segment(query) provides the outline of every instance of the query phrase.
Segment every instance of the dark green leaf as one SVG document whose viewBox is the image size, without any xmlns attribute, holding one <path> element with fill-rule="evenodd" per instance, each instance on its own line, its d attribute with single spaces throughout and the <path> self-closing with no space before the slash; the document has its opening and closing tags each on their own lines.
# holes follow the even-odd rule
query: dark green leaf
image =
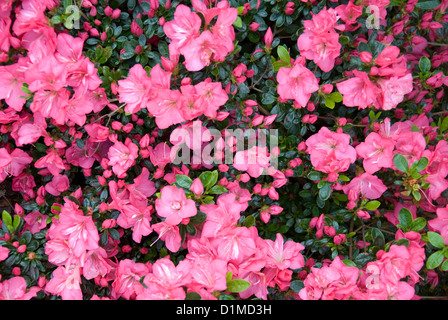
<svg viewBox="0 0 448 320">
<path fill-rule="evenodd" d="M 193 182 L 191 178 L 185 175 L 179 175 L 179 174 L 175 176 L 176 182 L 180 187 L 188 189 L 190 188 Z"/>
<path fill-rule="evenodd" d="M 393 161 L 395 165 L 398 170 L 404 173 L 408 172 L 409 168 L 409 165 L 407 160 L 403 155 L 399 154 L 395 154 L 393 158 Z"/>
<path fill-rule="evenodd" d="M 429 58 L 425 56 L 424 56 L 420 58 L 419 63 L 419 67 L 422 73 L 426 73 L 430 71 L 431 67 L 431 62 Z"/>
<path fill-rule="evenodd" d="M 435 247 L 442 249 L 445 245 L 445 242 L 443 238 L 439 233 L 430 231 L 427 235 L 430 243 Z"/>
<path fill-rule="evenodd" d="M 429 256 L 426 262 L 426 267 L 431 270 L 437 268 L 442 262 L 444 258 L 442 251 L 437 251 L 435 252 Z"/>
<path fill-rule="evenodd" d="M 240 279 L 234 279 L 227 282 L 227 291 L 234 293 L 237 293 L 242 292 L 246 290 L 250 287 L 250 282 L 246 281 L 248 280 Z"/>
<path fill-rule="evenodd" d="M 399 212 L 399 216 L 398 216 L 400 224 L 406 230 L 410 228 L 412 223 L 413 219 L 412 213 L 406 208 L 402 208 Z"/>
<path fill-rule="evenodd" d="M 423 0 L 419 0 L 415 7 L 422 9 L 429 10 L 431 10 L 439 6 L 440 5 L 440 1 L 438 0 L 426 0 L 428 1 Z"/>
</svg>

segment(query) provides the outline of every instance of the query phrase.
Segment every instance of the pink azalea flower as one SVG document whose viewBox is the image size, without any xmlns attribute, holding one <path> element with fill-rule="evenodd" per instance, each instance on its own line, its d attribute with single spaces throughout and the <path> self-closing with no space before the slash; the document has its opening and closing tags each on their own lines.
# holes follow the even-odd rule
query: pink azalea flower
<svg viewBox="0 0 448 320">
<path fill-rule="evenodd" d="M 368 199 L 377 199 L 381 197 L 383 193 L 388 189 L 384 184 L 381 179 L 374 175 L 368 173 L 364 173 L 352 179 L 349 184 L 345 185 L 343 188 L 344 193 L 349 194 L 350 190 L 354 190 L 359 197 L 364 197 Z"/>
<path fill-rule="evenodd" d="M 150 159 L 151 163 L 155 166 L 163 169 L 168 163 L 171 163 L 170 152 L 170 148 L 167 143 L 162 142 L 162 143 L 157 144 L 155 148 L 153 148 L 150 146 L 148 147 L 149 151 Z"/>
<path fill-rule="evenodd" d="M 18 276 L 17 277 L 13 277 L 0 283 L 0 300 L 29 300 L 36 296 L 38 292 L 42 289 L 36 286 L 35 287 L 27 288 L 27 284 L 25 278 Z"/>
<path fill-rule="evenodd" d="M 448 244 L 448 206 L 444 207 L 446 208 L 439 208 L 436 210 L 437 218 L 428 221 L 428 225 L 435 230 L 440 233 L 440 234 L 445 240 L 445 244 Z"/>
<path fill-rule="evenodd" d="M 133 184 L 126 184 L 126 188 L 129 192 L 129 197 L 130 203 L 139 207 L 147 207 L 147 199 L 156 192 L 155 183 L 149 179 L 149 170 L 145 167 L 143 167 L 141 174 L 135 178 Z"/>
<path fill-rule="evenodd" d="M 67 267 L 59 266 L 53 273 L 53 277 L 48 281 L 45 287 L 45 290 L 54 295 L 59 295 L 64 300 L 82 300 L 83 296 L 80 285 L 81 283 L 80 268 L 76 267 L 68 269 Z"/>
<path fill-rule="evenodd" d="M 139 294 L 143 292 L 144 288 L 140 281 L 143 276 L 147 276 L 149 274 L 150 270 L 147 265 L 141 263 L 137 263 L 132 260 L 128 259 L 124 259 L 119 261 L 118 265 L 115 272 L 115 278 L 112 284 L 111 297 L 115 299 L 122 297 L 128 300 L 134 299 Z"/>
<path fill-rule="evenodd" d="M 217 200 L 217 204 L 200 205 L 200 210 L 208 215 L 202 229 L 202 235 L 205 237 L 217 237 L 221 232 L 225 232 L 226 229 L 234 227 L 237 223 L 240 218 L 240 214 L 242 210 L 241 206 L 236 202 L 236 198 L 234 194 L 228 194 L 220 195 Z"/>
<path fill-rule="evenodd" d="M 336 84 L 338 90 L 343 96 L 343 104 L 349 107 L 357 107 L 360 109 L 364 109 L 372 105 L 376 101 L 377 97 L 381 92 L 381 90 L 371 82 L 366 72 L 361 71 L 353 70 L 354 77 Z"/>
<path fill-rule="evenodd" d="M 224 230 L 219 234 L 221 236 L 211 239 L 212 246 L 216 246 L 216 250 L 219 258 L 228 261 L 230 260 L 241 261 L 250 256 L 256 253 L 257 250 L 255 241 L 251 232 L 249 228 L 243 227 L 236 227 L 232 228 L 228 228 Z"/>
<path fill-rule="evenodd" d="M 23 83 L 24 81 L 24 77 L 22 73 L 17 71 L 17 65 L 8 65 L 6 66 L 0 66 L 0 100 L 5 99 L 6 104 L 12 108 L 16 111 L 20 112 L 25 104 L 26 99 L 22 97 L 26 95 L 22 90 Z"/>
<path fill-rule="evenodd" d="M 9 254 L 9 249 L 5 247 L 0 247 L 0 261 L 2 261 L 6 260 Z"/>
<path fill-rule="evenodd" d="M 270 155 L 269 155 L 266 147 L 255 146 L 248 150 L 239 151 L 235 154 L 234 161 L 233 165 L 235 169 L 242 171 L 246 171 L 252 177 L 257 178 L 263 173 L 264 169 L 269 167 L 270 163 Z"/>
<path fill-rule="evenodd" d="M 210 293 L 216 290 L 221 291 L 227 288 L 226 278 L 227 268 L 227 262 L 219 259 L 215 259 L 211 261 L 205 258 L 199 257 L 193 260 L 191 274 L 193 281 L 198 283 L 201 287 L 205 287 Z"/>
<path fill-rule="evenodd" d="M 206 80 L 199 83 L 195 85 L 197 95 L 198 95 L 200 103 L 203 107 L 203 112 L 205 116 L 212 118 L 216 118 L 217 114 L 217 110 L 227 102 L 228 98 L 227 94 L 222 87 L 222 84 L 218 82 L 212 82 L 210 78 L 207 78 Z"/>
<path fill-rule="evenodd" d="M 307 139 L 306 144 L 307 148 L 306 152 L 310 154 L 311 162 L 315 169 L 327 173 L 342 172 L 347 170 L 350 164 L 356 162 L 356 150 L 350 144 L 350 135 L 343 133 L 336 133 L 331 131 L 326 127 L 322 127 L 318 132 Z"/>
<path fill-rule="evenodd" d="M 165 23 L 163 27 L 164 31 L 167 36 L 171 41 L 169 47 L 171 54 L 175 54 L 180 52 L 179 50 L 189 43 L 193 39 L 199 36 L 201 24 L 201 20 L 197 13 L 191 11 L 191 9 L 185 5 L 181 4 L 176 7 L 174 14 L 174 19 Z"/>
<path fill-rule="evenodd" d="M 312 60 L 319 66 L 322 71 L 327 72 L 331 71 L 334 66 L 335 60 L 340 54 L 341 45 L 339 42 L 339 34 L 335 32 L 334 28 L 338 19 L 336 11 L 333 9 L 328 9 L 324 8 L 317 15 L 313 15 L 313 19 L 304 21 L 305 31 L 300 36 L 297 41 L 297 45 L 301 55 L 310 60 Z"/>
<path fill-rule="evenodd" d="M 402 154 L 407 160 L 410 167 L 413 163 L 421 158 L 426 148 L 426 141 L 422 133 L 409 131 L 407 132 L 402 132 L 396 141 L 395 145 L 396 149 L 395 148 L 395 153 Z"/>
<path fill-rule="evenodd" d="M 403 101 L 405 95 L 413 91 L 413 81 L 412 74 L 408 73 L 407 75 L 401 77 L 393 76 L 387 79 L 381 79 L 377 82 L 382 91 L 382 99 L 380 104 L 381 110 L 390 110 L 394 108 Z"/>
<path fill-rule="evenodd" d="M 84 216 L 82 210 L 78 209 L 78 206 L 66 198 L 59 217 L 60 224 L 57 227 L 60 233 L 68 238 L 68 246 L 72 249 L 75 256 L 79 257 L 87 250 L 94 250 L 98 248 L 98 244 L 99 238 L 98 231 L 93 221 L 91 216 Z"/>
<path fill-rule="evenodd" d="M 266 248 L 266 266 L 278 268 L 279 270 L 283 270 L 288 268 L 293 269 L 298 269 L 304 267 L 304 258 L 300 252 L 306 248 L 299 243 L 291 241 L 284 241 L 283 236 L 279 233 L 277 233 L 275 242 L 268 239 L 264 241 Z"/>
<path fill-rule="evenodd" d="M 197 215 L 197 209 L 194 201 L 186 198 L 185 193 L 183 189 L 179 189 L 173 186 L 166 186 L 162 188 L 160 198 L 156 199 L 155 203 L 155 207 L 157 214 L 161 217 L 165 218 L 165 222 L 172 225 L 178 225 L 184 218 L 188 218 Z"/>
<path fill-rule="evenodd" d="M 84 265 L 82 269 L 82 273 L 84 277 L 88 280 L 94 279 L 99 276 L 104 276 L 108 274 L 112 269 L 111 265 L 107 262 L 107 254 L 105 250 L 101 247 L 94 250 L 88 251 L 85 257 Z"/>
<path fill-rule="evenodd" d="M 126 103 L 125 110 L 128 113 L 135 113 L 144 108 L 146 108 L 147 102 L 151 97 L 150 92 L 152 84 L 146 72 L 140 64 L 136 64 L 129 70 L 129 74 L 127 78 L 123 80 L 118 81 L 119 88 L 118 86 L 119 102 L 122 103 Z"/>
<path fill-rule="evenodd" d="M 366 137 L 365 141 L 356 146 L 356 151 L 359 156 L 363 158 L 363 166 L 367 173 L 373 174 L 382 168 L 392 168 L 393 164 L 393 152 L 395 145 L 394 141 L 391 138 L 383 137 L 377 133 L 373 132 Z"/>
<path fill-rule="evenodd" d="M 180 248 L 182 241 L 182 239 L 179 231 L 179 227 L 175 225 L 171 225 L 165 222 L 161 222 L 153 225 L 154 231 L 160 235 L 156 241 L 160 239 L 165 242 L 166 248 L 172 252 L 177 252 Z"/>
<path fill-rule="evenodd" d="M 276 78 L 279 84 L 278 83 L 277 91 L 281 99 L 293 99 L 302 107 L 306 107 L 312 93 L 318 91 L 319 89 L 318 81 L 312 72 L 303 65 L 297 62 L 292 68 L 281 67 L 278 72 Z"/>
<path fill-rule="evenodd" d="M 148 287 L 142 293 L 137 296 L 137 300 L 184 300 L 186 295 L 182 286 L 190 281 L 191 263 L 185 260 L 181 261 L 176 267 L 168 256 L 157 260 L 152 267 L 152 273 L 148 274 L 142 282 Z"/>
<path fill-rule="evenodd" d="M 47 220 L 49 216 L 48 215 L 44 215 L 37 211 L 35 211 L 28 214 L 24 217 L 25 223 L 26 221 L 25 229 L 29 229 L 32 234 L 39 232 L 47 226 Z"/>
<path fill-rule="evenodd" d="M 135 242 L 140 243 L 143 236 L 149 235 L 153 230 L 153 229 L 150 223 L 152 218 L 151 216 L 153 212 L 152 206 L 139 208 L 135 207 L 132 205 L 124 205 L 120 208 L 121 213 L 117 219 L 117 224 L 124 228 L 133 228 L 132 238 Z"/>
<path fill-rule="evenodd" d="M 116 141 L 112 147 L 110 147 L 108 153 L 109 163 L 112 167 L 113 172 L 118 176 L 121 177 L 126 174 L 126 171 L 135 164 L 135 160 L 137 159 L 138 155 L 138 146 L 133 143 L 129 140 L 127 140 L 124 145 L 121 141 Z"/>
<path fill-rule="evenodd" d="M 59 175 L 53 177 L 51 182 L 46 184 L 45 186 L 45 190 L 49 193 L 55 196 L 59 196 L 61 193 L 68 190 L 70 186 L 70 182 L 67 176 L 65 175 Z"/>
</svg>

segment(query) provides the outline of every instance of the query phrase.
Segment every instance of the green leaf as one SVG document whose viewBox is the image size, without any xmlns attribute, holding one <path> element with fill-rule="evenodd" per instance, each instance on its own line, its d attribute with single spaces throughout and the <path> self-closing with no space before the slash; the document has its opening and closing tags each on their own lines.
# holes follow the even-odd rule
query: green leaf
<svg viewBox="0 0 448 320">
<path fill-rule="evenodd" d="M 448 130 L 448 116 L 446 117 L 445 117 L 441 123 L 441 125 L 439 127 L 440 132 L 444 132 Z"/>
<path fill-rule="evenodd" d="M 216 170 L 214 171 L 207 171 L 200 174 L 199 178 L 201 181 L 205 189 L 208 190 L 213 186 L 216 184 L 218 177 L 218 171 Z"/>
<path fill-rule="evenodd" d="M 133 56 L 134 58 L 135 52 L 133 51 L 125 51 L 127 52 L 123 52 L 120 56 L 121 59 L 123 60 L 127 60 L 132 58 Z"/>
<path fill-rule="evenodd" d="M 255 220 L 254 216 L 250 215 L 246 217 L 243 223 L 244 226 L 248 228 L 254 225 L 255 224 Z"/>
<path fill-rule="evenodd" d="M 13 220 L 13 224 L 12 225 L 14 230 L 17 229 L 20 223 L 20 217 L 19 215 L 15 215 Z"/>
<path fill-rule="evenodd" d="M 185 300 L 200 300 L 202 299 L 201 295 L 195 292 L 190 292 L 186 294 Z"/>
<path fill-rule="evenodd" d="M 290 64 L 290 55 L 287 49 L 283 46 L 278 46 L 277 49 L 277 53 L 281 61 L 285 63 L 289 66 Z"/>
<path fill-rule="evenodd" d="M 412 170 L 413 168 L 416 172 L 420 172 L 424 170 L 428 166 L 429 162 L 428 158 L 424 157 L 421 158 L 413 163 L 411 167 Z"/>
<path fill-rule="evenodd" d="M 242 28 L 242 20 L 240 16 L 237 16 L 236 20 L 233 22 L 233 26 L 237 28 Z"/>
<path fill-rule="evenodd" d="M 423 217 L 419 217 L 414 220 L 413 221 L 411 225 L 411 231 L 417 231 L 417 232 L 421 230 L 425 227 L 427 223 L 425 219 Z"/>
<path fill-rule="evenodd" d="M 248 289 L 250 286 L 251 285 L 249 281 L 242 279 L 234 279 L 227 282 L 227 291 L 234 293 L 239 293 L 244 291 Z"/>
<path fill-rule="evenodd" d="M 310 171 L 307 175 L 308 178 L 313 181 L 317 181 L 321 179 L 322 179 L 322 173 L 317 171 Z"/>
<path fill-rule="evenodd" d="M 412 193 L 413 196 L 416 201 L 420 201 L 421 199 L 421 193 L 417 190 L 413 190 Z"/>
<path fill-rule="evenodd" d="M 76 139 L 76 143 L 78 148 L 80 149 L 84 149 L 84 143 L 82 139 Z"/>
<path fill-rule="evenodd" d="M 326 98 L 324 103 L 326 107 L 330 109 L 334 109 L 335 105 L 334 99 L 333 101 L 332 99 L 328 97 Z"/>
<path fill-rule="evenodd" d="M 177 174 L 179 175 L 175 175 L 176 182 L 180 187 L 188 189 L 190 188 L 193 182 L 191 178 L 185 175 L 183 175 Z"/>
<path fill-rule="evenodd" d="M 331 183 L 328 182 L 327 181 L 319 191 L 319 197 L 320 199 L 325 201 L 325 200 L 329 199 L 329 198 L 331 194 Z"/>
<path fill-rule="evenodd" d="M 343 100 L 343 96 L 338 92 L 334 92 L 329 95 L 333 101 L 334 100 L 336 102 L 341 102 Z"/>
<path fill-rule="evenodd" d="M 110 235 L 114 240 L 118 240 L 120 239 L 120 235 L 118 231 L 119 230 L 113 229 L 108 229 L 108 231 Z"/>
<path fill-rule="evenodd" d="M 350 42 L 350 38 L 346 36 L 340 36 L 339 39 L 339 43 L 343 45 L 345 45 L 349 43 Z"/>
<path fill-rule="evenodd" d="M 420 58 L 419 63 L 419 67 L 422 73 L 428 73 L 430 71 L 431 67 L 431 62 L 429 58 L 425 56 L 424 56 Z"/>
<path fill-rule="evenodd" d="M 233 276 L 233 273 L 230 271 L 226 273 L 226 282 L 232 281 L 231 280 Z"/>
<path fill-rule="evenodd" d="M 442 251 L 437 251 L 435 252 L 429 256 L 426 262 L 426 267 L 431 270 L 437 268 L 442 262 L 444 258 Z"/>
<path fill-rule="evenodd" d="M 408 172 L 409 168 L 409 165 L 407 160 L 403 155 L 399 154 L 395 154 L 393 158 L 393 161 L 395 165 L 398 170 L 404 173 Z"/>
<path fill-rule="evenodd" d="M 368 210 L 372 210 L 372 211 L 377 209 L 381 204 L 382 203 L 376 200 L 372 200 L 374 201 L 369 201 L 365 206 L 366 209 Z"/>
<path fill-rule="evenodd" d="M 439 6 L 440 5 L 440 1 L 438 0 L 430 0 L 424 1 L 426 0 L 421 0 L 414 6 L 421 9 L 430 10 L 435 8 Z"/>
<path fill-rule="evenodd" d="M 222 186 L 218 185 L 214 185 L 207 193 L 209 194 L 213 194 L 218 195 L 223 194 L 228 192 L 228 189 Z"/>
<path fill-rule="evenodd" d="M 207 216 L 204 212 L 200 211 L 198 211 L 198 213 L 194 216 L 190 218 L 190 223 L 197 224 L 204 222 L 206 220 Z"/>
<path fill-rule="evenodd" d="M 441 249 L 445 247 L 445 242 L 443 238 L 439 233 L 430 231 L 427 234 L 429 241 L 433 246 L 438 248 Z"/>
<path fill-rule="evenodd" d="M 410 228 L 413 221 L 412 213 L 406 208 L 402 208 L 399 212 L 399 214 L 398 218 L 401 226 L 406 230 L 407 230 Z"/>
<path fill-rule="evenodd" d="M 295 293 L 299 293 L 300 290 L 304 288 L 304 284 L 303 281 L 299 280 L 293 280 L 290 285 L 290 289 L 294 291 Z"/>
<path fill-rule="evenodd" d="M 347 259 L 345 259 L 341 261 L 347 266 L 352 267 L 357 267 L 356 263 L 351 260 Z"/>
<path fill-rule="evenodd" d="M 10 214 L 5 210 L 2 213 L 2 219 L 3 223 L 5 223 L 8 227 L 12 227 L 12 218 Z"/>
<path fill-rule="evenodd" d="M 58 15 L 55 15 L 50 19 L 51 23 L 56 24 L 60 24 L 62 21 L 62 16 Z"/>
<path fill-rule="evenodd" d="M 385 239 L 384 235 L 380 230 L 376 228 L 372 228 L 371 233 L 371 234 L 373 241 L 373 245 L 377 246 L 381 248 L 384 247 L 385 243 Z"/>
<path fill-rule="evenodd" d="M 441 268 L 442 271 L 448 271 L 448 260 L 445 260 L 442 265 Z"/>
</svg>

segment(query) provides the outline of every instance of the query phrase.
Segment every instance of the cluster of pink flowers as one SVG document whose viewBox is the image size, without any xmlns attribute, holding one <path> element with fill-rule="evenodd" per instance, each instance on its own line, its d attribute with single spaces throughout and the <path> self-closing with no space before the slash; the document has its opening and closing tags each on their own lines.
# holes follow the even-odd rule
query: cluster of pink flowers
<svg viewBox="0 0 448 320">
<path fill-rule="evenodd" d="M 423 5 L 414 0 L 400 8 L 403 17 L 393 17 L 394 24 L 388 29 L 390 0 L 366 0 L 327 4 L 318 12 L 309 12 L 319 1 L 258 1 L 232 7 L 237 1 L 192 0 L 188 3 L 155 0 L 119 1 L 120 8 L 111 8 L 108 1 L 80 0 L 82 30 L 67 28 L 67 2 L 55 0 L 1 0 L 0 11 L 0 183 L 11 183 L 11 189 L 0 193 L 7 200 L 10 191 L 17 192 L 24 202 L 8 204 L 15 214 L 4 211 L 0 223 L 0 300 L 20 300 L 56 296 L 64 300 L 99 299 L 185 299 L 191 294 L 202 299 L 268 299 L 277 294 L 287 299 L 316 300 L 359 300 L 416 299 L 423 274 L 437 283 L 437 272 L 447 271 L 446 250 L 448 243 L 448 113 L 441 99 L 448 83 L 442 64 L 448 62 L 438 31 L 448 22 L 448 0 L 444 0 L 432 11 L 423 13 L 416 32 L 408 23 Z M 377 7 L 380 26 L 388 27 L 357 35 L 369 7 Z M 297 47 L 287 49 L 279 42 L 293 30 Z M 393 38 L 403 33 L 409 37 L 401 47 Z M 243 284 L 241 290 L 231 290 L 233 280 Z M 422 31 L 429 39 L 410 34 Z M 440 263 L 431 265 L 433 252 Z M 270 65 L 261 71 L 262 60 Z M 342 69 L 339 79 L 330 78 Z M 433 42 L 433 54 L 426 49 Z"/>
<path fill-rule="evenodd" d="M 170 55 L 177 55 L 182 54 L 185 58 L 185 67 L 190 71 L 198 71 L 211 64 L 212 61 L 224 61 L 226 55 L 234 50 L 234 42 L 235 36 L 234 29 L 232 25 L 236 19 L 238 14 L 238 10 L 231 7 L 227 1 L 220 1 L 214 8 L 208 8 L 206 4 L 199 0 L 195 0 L 191 2 L 196 12 L 192 11 L 188 6 L 184 5 L 177 6 L 174 16 L 174 20 L 166 22 L 163 27 L 167 36 L 171 41 L 169 47 Z M 198 12 L 204 17 L 204 26 L 198 14 Z M 211 24 L 215 17 L 217 17 L 216 21 L 212 26 Z"/>
<path fill-rule="evenodd" d="M 365 51 L 360 53 L 361 61 L 371 67 L 369 72 L 354 70 L 352 72 L 353 77 L 349 79 L 336 84 L 338 90 L 343 96 L 343 104 L 349 107 L 356 107 L 359 109 L 364 109 L 373 106 L 377 109 L 382 110 L 390 110 L 395 108 L 403 100 L 405 96 L 413 91 L 413 79 L 411 74 L 406 65 L 406 59 L 404 55 L 400 55 L 400 48 L 390 45 L 383 49 L 375 59 L 372 58 L 372 54 Z"/>
<path fill-rule="evenodd" d="M 351 299 L 360 300 L 412 300 L 415 294 L 413 284 L 419 281 L 418 271 L 423 267 L 425 257 L 424 246 L 420 234 L 414 232 L 400 235 L 409 240 L 409 246 L 392 245 L 388 252 L 381 250 L 377 252 L 377 260 L 370 262 L 361 270 L 354 266 L 348 266 L 338 256 L 332 261 L 324 262 L 321 268 L 310 266 L 310 272 L 304 281 L 305 286 L 298 294 L 302 300 L 347 300 Z"/>
<path fill-rule="evenodd" d="M 137 64 L 130 69 L 128 78 L 124 80 L 119 80 L 118 93 L 120 97 L 120 102 L 126 103 L 125 111 L 129 113 L 135 113 L 143 108 L 147 109 L 151 115 L 155 117 L 157 126 L 162 129 L 166 129 L 172 125 L 179 124 L 186 121 L 194 119 L 202 115 L 214 119 L 218 118 L 218 109 L 226 103 L 228 97 L 220 82 L 212 82 L 210 78 L 195 85 L 191 84 L 191 79 L 184 78 L 179 89 L 171 89 L 171 71 L 164 71 L 158 64 L 153 68 L 149 77 L 141 65 Z M 226 114 L 219 114 L 221 119 Z"/>
</svg>

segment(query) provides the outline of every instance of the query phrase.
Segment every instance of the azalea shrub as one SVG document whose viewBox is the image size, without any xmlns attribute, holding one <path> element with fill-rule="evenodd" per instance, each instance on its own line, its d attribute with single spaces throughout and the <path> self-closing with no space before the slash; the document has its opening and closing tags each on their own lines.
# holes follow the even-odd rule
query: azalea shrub
<svg viewBox="0 0 448 320">
<path fill-rule="evenodd" d="M 447 297 L 448 286 L 448 98 L 448 29 L 447 0 L 304 0 L 298 1 L 276 0 L 2 0 L 0 4 L 0 173 L 2 209 L 0 237 L 0 299 L 81 300 L 154 300 L 158 299 L 203 300 L 415 299 Z"/>
</svg>

